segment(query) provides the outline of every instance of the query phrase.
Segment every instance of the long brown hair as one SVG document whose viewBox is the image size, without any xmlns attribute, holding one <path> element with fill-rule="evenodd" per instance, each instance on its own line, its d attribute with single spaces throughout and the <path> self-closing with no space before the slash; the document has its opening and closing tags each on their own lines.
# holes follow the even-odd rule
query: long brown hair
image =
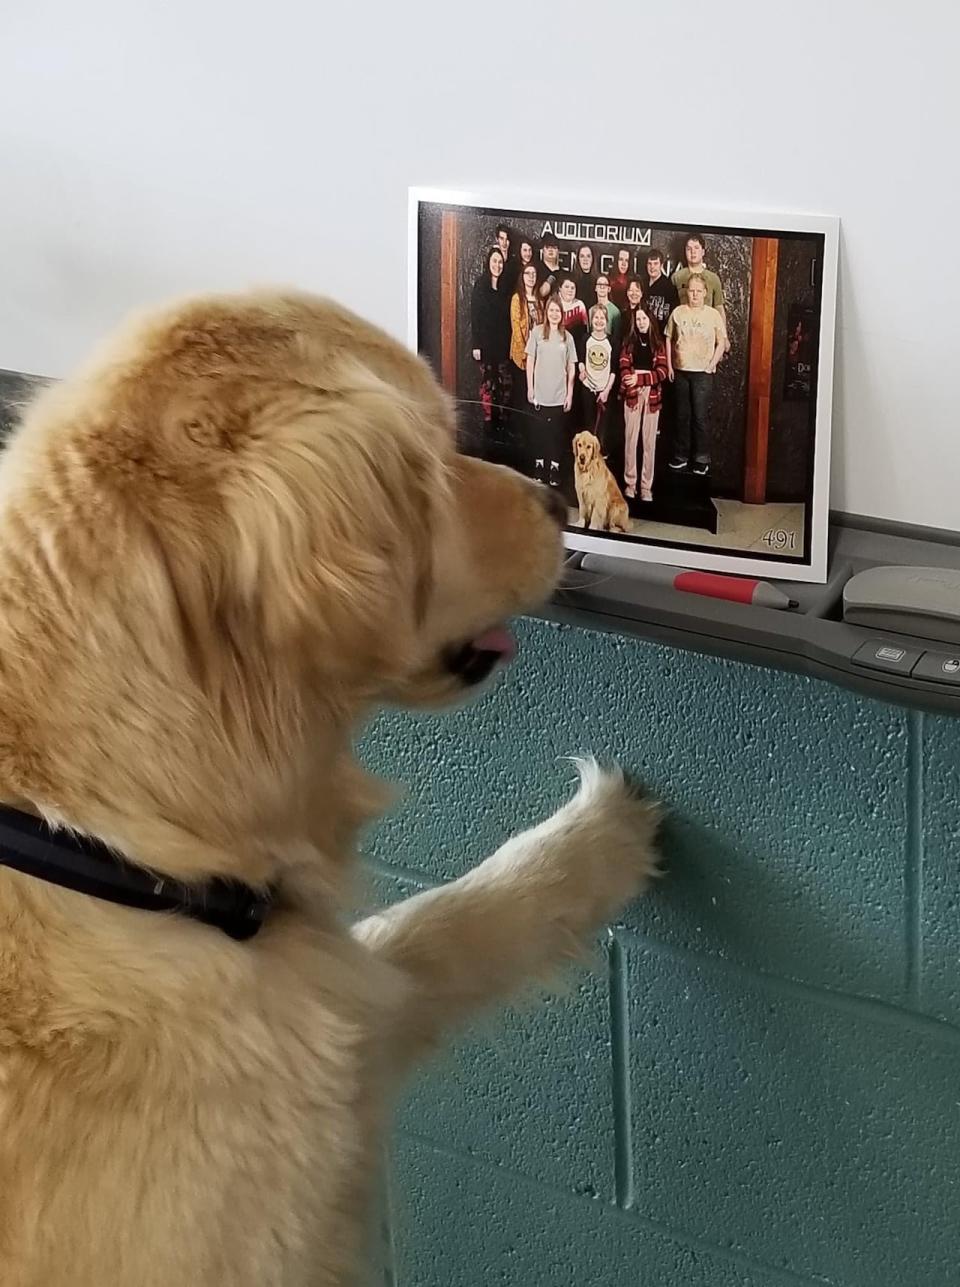
<svg viewBox="0 0 960 1287">
<path fill-rule="evenodd" d="M 493 245 L 488 250 L 484 262 L 485 266 L 485 270 L 482 276 L 491 289 L 500 290 L 499 284 L 502 280 L 504 271 L 506 267 L 506 260 L 499 245 Z M 500 276 L 496 287 L 493 286 L 493 275 L 491 269 L 492 260 L 495 254 L 501 258 L 502 267 Z"/>
<path fill-rule="evenodd" d="M 642 337 L 637 324 L 637 314 L 642 311 L 649 321 L 648 342 L 654 354 L 664 343 L 663 337 L 657 318 L 645 309 L 642 301 L 635 310 L 630 310 L 630 318 L 627 333 L 624 341 L 632 346 Z"/>
<path fill-rule="evenodd" d="M 524 274 L 528 269 L 532 269 L 537 277 L 536 264 L 532 262 L 528 264 L 523 264 L 519 273 L 514 291 L 519 303 L 521 317 L 525 315 L 528 303 L 524 281 Z M 544 319 L 544 311 L 537 288 L 538 284 L 536 280 L 533 289 L 533 297 L 536 307 L 536 318 L 539 325 Z"/>
<path fill-rule="evenodd" d="M 562 303 L 558 294 L 554 293 L 549 296 L 544 305 L 542 328 L 544 341 L 551 339 L 551 325 L 548 318 L 548 311 L 551 304 L 556 303 L 561 315 L 561 319 L 556 328 L 557 333 L 562 342 L 566 334 L 566 329 L 563 322 L 564 312 Z"/>
</svg>

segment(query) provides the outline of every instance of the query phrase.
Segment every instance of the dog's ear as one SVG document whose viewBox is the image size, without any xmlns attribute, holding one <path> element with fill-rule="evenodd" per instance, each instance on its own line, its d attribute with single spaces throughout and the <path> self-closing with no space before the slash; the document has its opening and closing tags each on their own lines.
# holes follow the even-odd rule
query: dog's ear
<svg viewBox="0 0 960 1287">
<path fill-rule="evenodd" d="M 208 433 L 197 434 L 198 416 L 192 415 L 191 443 L 206 439 L 206 466 L 217 502 L 198 515 L 193 530 L 164 535 L 165 561 L 174 585 L 188 642 L 207 681 L 216 683 L 220 666 L 255 662 L 278 669 L 295 658 L 333 682 L 357 682 L 367 673 L 373 686 L 405 670 L 430 587 L 434 517 L 446 494 L 445 466 L 415 404 L 370 376 L 328 395 L 315 390 L 287 398 L 226 432 L 214 409 Z"/>
</svg>

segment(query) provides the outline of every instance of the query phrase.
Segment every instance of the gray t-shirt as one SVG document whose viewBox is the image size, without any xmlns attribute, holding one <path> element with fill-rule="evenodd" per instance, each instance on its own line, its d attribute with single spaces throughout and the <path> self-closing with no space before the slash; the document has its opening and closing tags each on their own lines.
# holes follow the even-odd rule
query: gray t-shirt
<svg viewBox="0 0 960 1287">
<path fill-rule="evenodd" d="M 534 403 L 539 406 L 552 407 L 562 406 L 566 400 L 568 369 L 576 364 L 576 349 L 571 335 L 566 331 L 562 342 L 557 331 L 553 330 L 549 340 L 544 340 L 544 326 L 536 326 L 529 336 L 526 348 L 526 354 L 534 359 L 533 383 Z"/>
</svg>

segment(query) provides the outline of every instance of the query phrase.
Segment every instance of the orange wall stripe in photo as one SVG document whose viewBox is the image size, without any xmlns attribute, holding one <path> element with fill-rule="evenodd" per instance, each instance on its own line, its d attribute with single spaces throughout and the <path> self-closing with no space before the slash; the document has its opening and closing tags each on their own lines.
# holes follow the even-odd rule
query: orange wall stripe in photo
<svg viewBox="0 0 960 1287">
<path fill-rule="evenodd" d="M 456 212 L 444 211 L 442 215 L 440 244 L 440 288 L 441 378 L 444 388 L 454 396 L 457 391 L 457 284 L 458 262 L 458 216 Z"/>
<path fill-rule="evenodd" d="M 773 359 L 773 346 L 779 243 L 778 239 L 757 237 L 753 240 L 748 370 L 747 423 L 745 451 L 744 499 L 749 504 L 764 504 L 766 498 Z"/>
</svg>

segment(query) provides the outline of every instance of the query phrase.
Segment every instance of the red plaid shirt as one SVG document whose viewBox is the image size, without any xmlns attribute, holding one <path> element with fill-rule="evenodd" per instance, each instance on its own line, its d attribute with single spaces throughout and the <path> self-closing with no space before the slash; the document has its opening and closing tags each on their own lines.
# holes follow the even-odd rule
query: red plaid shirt
<svg viewBox="0 0 960 1287">
<path fill-rule="evenodd" d="M 666 348 L 663 342 L 653 351 L 653 369 L 636 369 L 633 364 L 633 343 L 627 339 L 622 346 L 619 360 L 620 380 L 620 390 L 625 406 L 632 408 L 637 405 L 641 388 L 650 387 L 648 407 L 651 414 L 660 410 L 662 399 L 661 385 L 668 377 L 666 355 Z M 623 377 L 634 373 L 639 378 L 631 387 L 624 386 Z"/>
</svg>

